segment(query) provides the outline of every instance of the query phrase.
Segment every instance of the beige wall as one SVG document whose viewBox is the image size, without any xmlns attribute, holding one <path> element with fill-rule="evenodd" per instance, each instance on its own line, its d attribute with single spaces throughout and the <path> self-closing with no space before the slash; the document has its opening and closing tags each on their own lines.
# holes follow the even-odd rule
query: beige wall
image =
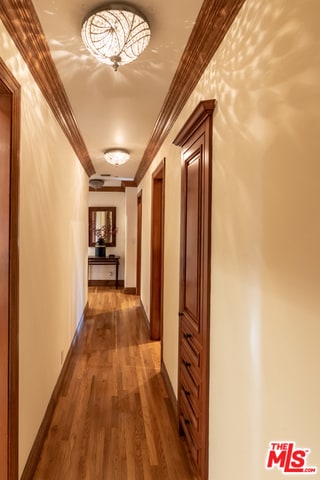
<svg viewBox="0 0 320 480">
<path fill-rule="evenodd" d="M 320 35 L 318 24 L 320 5 L 318 0 L 247 0 L 226 38 L 185 107 L 174 128 L 139 187 L 143 189 L 143 257 L 142 300 L 145 306 L 149 306 L 150 174 L 163 157 L 167 157 L 166 182 L 164 328 L 164 359 L 175 391 L 177 387 L 179 228 L 180 209 L 178 185 L 180 180 L 180 151 L 171 145 L 173 138 L 200 100 L 216 97 L 218 105 L 214 118 L 213 145 L 214 164 L 213 187 L 210 400 L 210 480 L 263 480 L 284 478 L 282 472 L 277 470 L 266 471 L 264 467 L 269 442 L 273 440 L 293 440 L 300 447 L 311 449 L 307 464 L 320 468 L 319 406 L 320 388 L 318 379 L 320 324 L 320 258 L 319 254 L 320 232 L 318 209 L 320 202 L 320 137 L 318 131 L 320 120 Z"/>
<path fill-rule="evenodd" d="M 137 257 L 136 259 L 137 249 L 137 188 L 133 187 L 127 187 L 125 193 L 125 212 L 126 210 L 125 219 L 126 224 L 125 261 L 125 279 L 124 286 L 127 288 L 136 288 L 136 265 Z"/>
<path fill-rule="evenodd" d="M 20 200 L 19 241 L 20 275 L 19 352 L 20 357 L 19 406 L 19 469 L 21 474 L 44 414 L 78 323 L 83 313 L 87 300 L 87 225 L 88 179 L 69 143 L 59 127 L 53 115 L 0 21 L 0 55 L 20 84 L 22 92 L 21 109 Z"/>
</svg>

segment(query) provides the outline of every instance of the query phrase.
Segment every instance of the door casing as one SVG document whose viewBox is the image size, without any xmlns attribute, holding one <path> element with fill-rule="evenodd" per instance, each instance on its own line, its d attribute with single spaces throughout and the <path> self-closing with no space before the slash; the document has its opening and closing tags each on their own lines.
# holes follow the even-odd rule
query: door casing
<svg viewBox="0 0 320 480">
<path fill-rule="evenodd" d="M 136 295 L 140 296 L 141 294 L 141 259 L 142 237 L 142 190 L 138 192 L 137 199 L 137 256 L 136 279 Z"/>
<path fill-rule="evenodd" d="M 152 195 L 151 228 L 151 274 L 150 297 L 150 336 L 152 340 L 162 340 L 163 288 L 163 270 L 164 248 L 164 211 L 165 207 L 164 198 L 165 174 L 165 158 L 152 174 Z"/>
<path fill-rule="evenodd" d="M 19 152 L 20 130 L 20 86 L 6 66 L 0 58 L 0 191 L 0 246 L 1 250 L 0 261 L 0 374 L 1 381 L 0 388 L 0 478 L 6 480 L 16 480 L 18 476 L 18 329 L 19 283 L 18 228 L 19 180 Z"/>
</svg>

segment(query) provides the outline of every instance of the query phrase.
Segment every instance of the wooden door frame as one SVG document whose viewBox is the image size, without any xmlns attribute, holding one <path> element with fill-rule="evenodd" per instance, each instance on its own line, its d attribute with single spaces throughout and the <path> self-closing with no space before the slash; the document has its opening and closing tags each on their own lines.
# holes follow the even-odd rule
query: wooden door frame
<svg viewBox="0 0 320 480">
<path fill-rule="evenodd" d="M 163 159 L 155 170 L 152 175 L 151 204 L 151 252 L 150 275 L 150 337 L 154 340 L 162 340 L 163 316 L 163 297 L 164 243 L 164 223 L 165 201 L 165 159 Z"/>
<path fill-rule="evenodd" d="M 9 186 L 9 208 L 5 211 L 1 211 L 1 216 L 9 226 L 9 249 L 7 261 L 7 272 L 0 267 L 2 279 L 8 286 L 8 296 L 7 300 L 9 308 L 7 317 L 0 320 L 0 335 L 6 335 L 8 351 L 7 379 L 8 393 L 7 416 L 8 420 L 7 429 L 7 448 L 5 454 L 7 458 L 6 467 L 6 480 L 18 480 L 18 420 L 19 402 L 18 398 L 19 384 L 18 328 L 19 308 L 19 262 L 18 239 L 19 193 L 19 154 L 20 138 L 21 98 L 20 86 L 0 57 L 0 96 L 4 96 L 9 107 L 8 98 L 12 101 L 9 109 L 8 126 L 11 130 L 10 140 L 0 153 L 0 162 L 8 162 Z"/>
<path fill-rule="evenodd" d="M 141 294 L 141 259 L 142 237 L 142 191 L 141 189 L 138 193 L 137 198 L 137 249 L 136 272 L 136 295 L 140 296 Z"/>
</svg>

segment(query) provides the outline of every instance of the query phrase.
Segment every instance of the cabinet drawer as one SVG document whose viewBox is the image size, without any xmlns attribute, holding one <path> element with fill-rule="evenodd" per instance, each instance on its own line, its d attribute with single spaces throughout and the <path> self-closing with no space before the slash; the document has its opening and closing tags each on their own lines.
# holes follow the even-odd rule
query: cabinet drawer
<svg viewBox="0 0 320 480">
<path fill-rule="evenodd" d="M 181 372 L 181 376 L 180 380 L 181 390 L 184 395 L 193 406 L 198 410 L 199 410 L 200 397 L 200 390 L 201 390 L 200 386 L 195 384 L 191 378 L 190 375 L 184 373 L 183 369 Z"/>
<path fill-rule="evenodd" d="M 189 376 L 196 388 L 199 388 L 200 382 L 200 371 L 198 365 L 194 363 L 194 359 L 192 355 L 191 353 L 190 355 L 190 349 L 183 344 L 182 343 L 180 354 L 181 370 L 184 374 L 185 376 Z"/>
<path fill-rule="evenodd" d="M 180 408 L 185 420 L 186 425 L 188 425 L 189 429 L 193 434 L 194 438 L 198 438 L 199 431 L 200 427 L 199 416 L 199 411 L 196 405 L 189 400 L 188 396 L 185 395 L 183 390 L 181 387 L 180 396 L 180 404 L 181 402 Z"/>
<path fill-rule="evenodd" d="M 193 364 L 199 368 L 201 368 L 201 346 L 198 341 L 195 334 L 194 334 L 192 329 L 189 324 L 189 322 L 182 318 L 181 325 L 181 344 L 185 346 L 186 349 L 188 349 L 193 360 Z"/>
<path fill-rule="evenodd" d="M 186 424 L 183 414 L 181 414 L 180 417 L 180 423 L 181 425 L 186 438 L 189 450 L 193 460 L 196 465 L 200 464 L 199 463 L 200 457 L 200 448 L 197 443 L 193 438 L 190 432 L 188 424 Z"/>
</svg>

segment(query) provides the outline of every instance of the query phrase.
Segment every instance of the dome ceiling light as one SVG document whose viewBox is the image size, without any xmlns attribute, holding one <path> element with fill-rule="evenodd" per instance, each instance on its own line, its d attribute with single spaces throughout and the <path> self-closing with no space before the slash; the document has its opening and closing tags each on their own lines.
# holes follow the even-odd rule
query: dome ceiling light
<svg viewBox="0 0 320 480">
<path fill-rule="evenodd" d="M 104 185 L 104 181 L 103 179 L 93 178 L 91 179 L 89 179 L 89 183 L 90 187 L 94 188 L 96 190 L 102 188 Z"/>
<path fill-rule="evenodd" d="M 111 4 L 93 11 L 84 19 L 81 30 L 81 33 L 84 44 L 91 54 L 101 62 L 111 65 L 116 72 L 120 65 L 124 65 L 133 61 L 142 53 L 149 43 L 151 34 L 150 28 L 148 23 L 142 15 L 127 5 L 117 4 Z"/>
<path fill-rule="evenodd" d="M 105 152 L 104 155 L 105 160 L 109 163 L 116 166 L 121 165 L 125 163 L 129 160 L 130 156 L 129 152 L 123 149 L 110 149 Z"/>
</svg>

